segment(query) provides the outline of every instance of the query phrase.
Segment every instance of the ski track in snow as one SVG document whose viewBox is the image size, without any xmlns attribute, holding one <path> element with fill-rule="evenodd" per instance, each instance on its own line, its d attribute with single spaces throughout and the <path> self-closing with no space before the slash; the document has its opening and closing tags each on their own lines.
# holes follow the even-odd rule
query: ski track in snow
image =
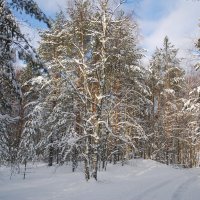
<svg viewBox="0 0 200 200">
<path fill-rule="evenodd" d="M 179 185 L 179 186 L 175 192 L 174 193 L 172 197 L 172 200 L 184 200 L 186 196 L 187 195 L 185 195 L 193 183 L 194 185 L 198 179 L 198 178 L 199 177 L 195 176 L 193 177 L 192 177 L 186 180 L 186 181 Z"/>
<path fill-rule="evenodd" d="M 0 168 L 0 200 L 81 200 L 158 200 L 200 200 L 200 169 L 177 169 L 149 160 L 138 159 L 130 161 L 128 165 L 123 166 L 115 165 L 109 165 L 106 172 L 100 172 L 98 181 L 91 180 L 87 183 L 84 179 L 83 169 L 80 166 L 76 173 L 71 173 L 71 167 L 65 166 L 55 168 L 46 167 L 44 164 L 31 169 L 31 173 L 27 175 L 26 180 L 22 180 L 23 174 L 12 176 L 12 180 L 9 179 L 9 170 L 5 168 Z"/>
<path fill-rule="evenodd" d="M 148 198 L 149 194 L 150 195 L 152 196 L 152 194 L 157 193 L 155 192 L 159 190 L 163 187 L 166 187 L 166 185 L 170 184 L 171 180 L 166 180 L 168 181 L 164 181 L 161 183 L 157 184 L 152 187 L 150 187 L 144 191 L 139 195 L 133 198 L 132 200 L 142 200 Z M 153 195 L 153 197 L 154 196 L 156 195 Z"/>
<path fill-rule="evenodd" d="M 141 194 L 137 196 L 130 200 L 146 200 L 151 199 L 158 200 L 161 198 L 160 193 L 163 193 L 163 195 L 166 195 L 166 189 L 169 193 L 171 190 L 172 195 L 170 196 L 173 196 L 165 199 L 174 200 L 195 200 L 193 199 L 187 199 L 188 195 L 186 195 L 189 188 L 199 179 L 195 176 L 191 177 L 184 181 L 184 177 L 179 176 L 168 179 L 169 180 L 159 182 L 159 183 L 149 187 L 149 188 L 143 191 L 141 191 Z M 167 189 L 171 187 L 174 186 L 174 188 L 178 188 L 173 191 L 173 189 Z M 177 182 L 177 179 L 181 180 Z M 196 200 L 197 200 L 200 198 L 198 197 Z M 164 196 L 163 199 L 165 198 Z"/>
</svg>

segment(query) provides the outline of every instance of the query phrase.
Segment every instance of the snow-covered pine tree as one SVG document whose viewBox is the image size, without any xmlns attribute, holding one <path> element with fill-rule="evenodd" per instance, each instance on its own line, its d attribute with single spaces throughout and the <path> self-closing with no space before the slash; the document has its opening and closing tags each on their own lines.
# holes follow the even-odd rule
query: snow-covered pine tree
<svg viewBox="0 0 200 200">
<path fill-rule="evenodd" d="M 65 154 L 68 149 L 67 141 L 73 131 L 74 127 L 74 114 L 73 95 L 72 86 L 66 80 L 66 70 L 61 67 L 57 61 L 59 57 L 66 56 L 67 49 L 69 49 L 68 42 L 68 36 L 65 29 L 66 27 L 66 17 L 61 10 L 56 16 L 56 18 L 52 24 L 52 28 L 42 33 L 41 34 L 41 40 L 39 48 L 39 53 L 45 64 L 48 68 L 49 73 L 51 78 L 50 82 L 51 86 L 51 89 L 46 99 L 47 105 L 50 105 L 49 115 L 44 126 L 46 131 L 46 137 L 43 139 L 48 138 L 49 142 L 46 141 L 46 145 L 48 146 L 47 153 L 49 149 L 49 165 L 51 166 L 55 157 L 58 164 L 59 163 L 63 163 L 65 160 L 70 158 L 71 155 L 65 156 Z M 72 76 L 73 78 L 73 73 L 68 72 L 67 77 Z"/>
<path fill-rule="evenodd" d="M 4 1 L 0 1 L 0 130 L 1 134 L 0 141 L 0 162 L 7 162 L 14 163 L 16 158 L 17 147 L 19 138 L 19 133 L 16 128 L 19 121 L 20 106 L 21 98 L 21 93 L 19 85 L 16 79 L 15 73 L 14 64 L 16 58 L 16 54 L 15 45 L 17 41 L 18 36 L 21 34 L 18 26 L 15 21 L 14 17 Z"/>
<path fill-rule="evenodd" d="M 40 54 L 43 59 L 51 72 L 51 76 L 55 78 L 53 79 L 58 82 L 65 91 L 64 93 L 57 92 L 55 104 L 57 106 L 68 107 L 67 111 L 63 109 L 61 113 L 69 115 L 70 113 L 72 119 L 74 118 L 73 124 L 69 125 L 70 120 L 68 120 L 68 123 L 64 123 L 65 129 L 68 129 L 68 132 L 63 133 L 64 138 L 61 145 L 64 147 L 62 151 L 62 160 L 72 156 L 71 160 L 75 161 L 74 156 L 77 157 L 74 153 L 68 152 L 67 144 L 69 141 L 71 148 L 69 149 L 73 152 L 77 152 L 75 147 L 80 141 L 76 143 L 71 143 L 72 140 L 68 137 L 77 137 L 74 135 L 78 134 L 80 138 L 82 136 L 80 132 L 81 128 L 81 124 L 79 120 L 82 118 L 79 116 L 84 114 L 84 105 L 80 104 L 82 103 L 79 99 L 79 97 L 82 101 L 82 96 L 78 94 L 78 99 L 77 97 L 77 88 L 74 87 L 75 82 L 78 83 L 78 78 L 77 80 L 75 73 L 79 70 L 74 68 L 74 64 L 73 60 L 78 53 L 78 48 L 80 46 L 82 37 L 85 37 L 85 35 L 80 33 L 80 32 L 86 24 L 86 19 L 87 19 L 85 15 L 89 16 L 89 13 L 85 11 L 87 11 L 87 5 L 83 6 L 80 3 L 76 5 L 78 12 L 74 9 L 68 10 L 70 16 L 73 20 L 67 20 L 63 12 L 58 13 L 55 21 L 53 24 L 51 29 L 41 34 L 42 40 L 39 49 Z M 68 97 L 68 102 L 58 101 L 59 96 L 63 96 L 64 98 Z M 80 21 L 79 17 L 82 8 L 82 13 L 84 20 L 84 22 L 82 18 L 82 26 L 80 26 Z M 61 114 L 57 120 L 64 120 Z M 54 116 L 56 110 L 52 111 L 52 116 Z M 57 86 L 53 89 L 58 91 Z M 61 134 L 59 128 L 57 131 Z M 57 124 L 58 128 L 61 125 Z M 74 104 L 72 106 L 72 99 Z M 76 47 L 75 44 L 76 43 L 78 47 Z M 74 99 L 74 93 L 76 96 Z M 73 128 L 75 131 L 73 134 Z M 85 41 L 84 46 L 86 43 L 86 39 Z M 79 154 L 81 155 L 82 150 Z M 65 66 L 63 69 L 63 64 Z M 76 12 L 76 15 L 73 13 Z M 67 118 L 64 119 L 67 120 Z"/>
<path fill-rule="evenodd" d="M 185 100 L 184 104 L 183 111 L 182 111 L 185 118 L 187 117 L 186 127 L 185 131 L 187 135 L 187 145 L 186 150 L 181 153 L 185 154 L 183 162 L 189 167 L 199 166 L 199 160 L 200 140 L 200 90 L 199 83 L 200 81 L 198 76 L 196 77 L 193 75 L 187 82 L 188 95 Z"/>
<path fill-rule="evenodd" d="M 51 80 L 50 85 L 51 83 L 51 89 L 46 99 L 46 103 L 50 107 L 49 111 L 49 115 L 44 125 L 45 134 L 44 132 L 45 137 L 44 140 L 46 140 L 46 149 L 48 149 L 49 165 L 50 167 L 52 164 L 54 159 L 55 160 L 57 164 L 63 163 L 67 158 L 64 158 L 64 155 L 66 151 L 67 151 L 69 147 L 68 147 L 67 143 L 70 138 L 71 133 L 73 132 L 74 118 L 73 107 L 74 109 L 73 102 L 73 94 L 68 84 L 61 77 L 59 78 L 52 77 Z"/>
<path fill-rule="evenodd" d="M 180 62 L 177 56 L 178 50 L 173 47 L 169 41 L 168 37 L 165 37 L 163 47 L 159 49 L 157 48 L 153 56 L 150 67 L 150 73 L 149 84 L 152 92 L 152 96 L 151 98 L 153 103 L 151 120 L 152 124 L 152 131 L 155 133 L 151 136 L 154 138 L 153 149 L 153 156 L 160 161 L 168 164 L 173 162 L 175 162 L 176 148 L 176 143 L 179 138 L 180 131 L 175 130 L 179 130 L 176 123 L 175 119 L 177 114 L 181 109 L 181 107 L 177 105 L 184 93 L 184 71 L 180 67 Z"/>
<path fill-rule="evenodd" d="M 71 7 L 67 10 L 69 18 L 65 20 L 58 29 L 53 29 L 42 34 L 42 39 L 40 49 L 41 54 L 46 63 L 50 63 L 50 67 L 55 66 L 62 78 L 70 85 L 73 90 L 75 107 L 73 111 L 75 118 L 74 128 L 76 136 L 74 140 L 69 140 L 70 149 L 65 154 L 69 155 L 71 150 L 76 146 L 80 146 L 78 153 L 85 163 L 85 176 L 87 180 L 90 178 L 90 168 L 92 177 L 97 178 L 97 170 L 101 164 L 105 167 L 108 160 L 114 156 L 121 160 L 136 148 L 133 143 L 145 137 L 141 122 L 142 113 L 146 112 L 144 105 L 147 103 L 143 94 L 148 95 L 148 91 L 144 85 L 143 74 L 139 61 L 142 55 L 140 51 L 137 47 L 137 24 L 122 12 L 116 12 L 122 2 L 117 5 L 116 9 L 110 9 L 111 1 L 98 1 L 93 4 L 89 1 L 77 0 L 71 3 Z M 47 55 L 49 48 L 51 56 Z M 113 82 L 116 78 L 119 80 Z"/>
<path fill-rule="evenodd" d="M 49 83 L 48 77 L 40 75 L 41 76 L 34 76 L 30 79 L 22 84 L 23 98 L 23 102 L 22 106 L 23 110 L 23 124 L 20 144 L 19 146 L 18 157 L 21 163 L 25 163 L 29 161 L 34 161 L 40 158 L 44 158 L 44 153 L 45 149 L 43 144 L 42 139 L 46 137 L 44 134 L 44 127 L 45 121 L 48 115 L 48 106 L 45 100 L 50 88 Z"/>
<path fill-rule="evenodd" d="M 187 147 L 183 148 L 181 152 L 179 153 L 187 155 L 183 157 L 184 159 L 185 160 L 181 161 L 189 167 L 199 166 L 199 160 L 200 140 L 200 81 L 198 71 L 200 67 L 200 63 L 198 61 L 195 66 L 196 71 L 197 70 L 196 74 L 188 75 L 187 78 L 187 94 L 185 98 L 183 110 L 182 111 L 183 115 L 182 119 L 187 118 L 187 121 L 183 124 L 186 126 L 185 131 L 187 135 Z M 200 55 L 199 53 L 200 47 L 200 40 L 199 38 L 195 44 L 196 49 L 197 47 L 197 59 Z"/>
<path fill-rule="evenodd" d="M 20 142 L 20 136 L 21 132 L 19 123 L 21 124 L 20 118 L 21 112 L 21 91 L 20 86 L 16 78 L 14 64 L 16 60 L 17 54 L 20 54 L 20 57 L 24 59 L 32 59 L 33 52 L 34 54 L 34 49 L 30 46 L 27 40 L 21 32 L 19 27 L 12 13 L 11 9 L 13 6 L 19 10 L 25 10 L 27 14 L 32 15 L 41 20 L 47 23 L 47 17 L 43 14 L 34 1 L 12 1 L 0 0 L 0 65 L 0 120 L 0 129 L 1 133 L 0 144 L 0 154 L 1 162 L 5 161 L 13 164 L 16 160 L 17 152 L 17 148 Z"/>
</svg>

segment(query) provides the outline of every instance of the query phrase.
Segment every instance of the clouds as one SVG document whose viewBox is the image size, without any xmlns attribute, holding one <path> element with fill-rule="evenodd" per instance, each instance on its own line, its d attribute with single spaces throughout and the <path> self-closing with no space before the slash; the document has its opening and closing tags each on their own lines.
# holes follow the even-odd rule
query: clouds
<svg viewBox="0 0 200 200">
<path fill-rule="evenodd" d="M 37 2 L 40 8 L 48 15 L 53 15 L 60 9 L 58 8 L 62 8 L 62 9 L 66 7 L 67 3 L 67 0 L 35 0 L 35 2 Z"/>
<path fill-rule="evenodd" d="M 148 14 L 145 14 L 147 7 L 142 10 L 143 17 L 139 21 L 140 26 L 142 30 L 142 34 L 144 35 L 144 39 L 142 45 L 149 51 L 148 55 L 152 54 L 156 46 L 160 47 L 162 45 L 164 37 L 167 35 L 172 43 L 178 48 L 180 49 L 179 54 L 180 57 L 188 57 L 188 49 L 194 48 L 194 42 L 195 38 L 200 37 L 199 33 L 198 20 L 200 17 L 199 11 L 200 9 L 200 1 L 178 0 L 173 2 L 170 0 L 167 3 L 171 5 L 166 5 L 166 0 L 160 8 L 165 10 L 160 18 L 156 18 L 148 17 Z M 154 4 L 154 0 L 143 0 L 143 4 L 152 2 L 151 6 Z M 160 2 L 164 2 L 163 0 Z"/>
</svg>

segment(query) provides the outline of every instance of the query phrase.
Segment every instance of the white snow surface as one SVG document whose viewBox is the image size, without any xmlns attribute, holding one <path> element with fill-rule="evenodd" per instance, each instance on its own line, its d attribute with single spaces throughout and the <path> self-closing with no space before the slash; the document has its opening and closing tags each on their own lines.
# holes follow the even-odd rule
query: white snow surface
<svg viewBox="0 0 200 200">
<path fill-rule="evenodd" d="M 17 174 L 10 179 L 10 173 L 8 168 L 2 167 L 0 169 L 0 200 L 200 200 L 200 168 L 192 169 L 177 169 L 170 166 L 166 166 L 151 160 L 136 159 L 128 162 L 124 167 L 119 164 L 113 165 L 112 164 L 108 165 L 106 172 L 99 172 L 98 177 L 98 181 L 92 180 L 85 182 L 84 177 L 83 170 L 80 166 L 76 172 L 72 174 L 70 166 L 54 167 L 48 167 L 44 164 L 37 164 L 37 166 L 31 167 L 28 171 L 25 181 L 22 174 Z"/>
</svg>

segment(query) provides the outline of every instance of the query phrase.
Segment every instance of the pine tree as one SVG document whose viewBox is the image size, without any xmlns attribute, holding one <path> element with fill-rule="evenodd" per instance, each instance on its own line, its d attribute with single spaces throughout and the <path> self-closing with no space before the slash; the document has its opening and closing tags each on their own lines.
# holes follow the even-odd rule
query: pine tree
<svg viewBox="0 0 200 200">
<path fill-rule="evenodd" d="M 45 137 L 49 138 L 49 155 L 49 165 L 51 166 L 55 156 L 58 163 L 62 162 L 65 157 L 65 153 L 68 149 L 66 141 L 74 127 L 72 122 L 74 118 L 73 111 L 74 107 L 73 102 L 73 94 L 72 87 L 65 79 L 66 75 L 65 70 L 61 67 L 57 61 L 58 58 L 64 56 L 65 50 L 67 50 L 68 38 L 65 28 L 66 24 L 66 17 L 61 10 L 56 16 L 56 18 L 50 30 L 41 33 L 42 40 L 39 49 L 39 53 L 41 57 L 44 61 L 48 68 L 49 73 L 51 78 L 50 82 L 51 86 L 51 90 L 48 95 L 46 101 L 47 105 L 51 105 L 49 108 L 49 115 L 45 124 L 46 133 Z M 73 74 L 70 75 L 73 76 Z"/>
<path fill-rule="evenodd" d="M 152 93 L 152 98 L 153 105 L 151 113 L 152 113 L 151 121 L 152 125 L 152 130 L 154 133 L 153 138 L 155 138 L 153 146 L 154 146 L 153 155 L 159 160 L 168 164 L 172 162 L 174 163 L 174 156 L 176 153 L 176 146 L 174 146 L 176 139 L 174 138 L 179 138 L 180 131 L 177 132 L 178 128 L 175 120 L 177 113 L 183 108 L 179 104 L 184 93 L 184 71 L 180 67 L 180 62 L 177 56 L 178 50 L 173 47 L 169 41 L 168 37 L 165 37 L 164 41 L 163 48 L 157 49 L 153 56 L 151 63 L 150 70 L 151 74 L 150 75 L 149 82 Z"/>
<path fill-rule="evenodd" d="M 187 82 L 188 90 L 188 97 L 186 97 L 184 104 L 183 111 L 184 117 L 188 117 L 188 121 L 185 124 L 187 125 L 186 130 L 185 128 L 188 137 L 187 142 L 188 142 L 186 156 L 187 154 L 186 160 L 185 158 L 184 163 L 186 163 L 188 167 L 191 167 L 198 166 L 199 162 L 199 143 L 200 139 L 199 135 L 200 131 L 200 92 L 199 84 L 198 82 L 199 78 L 197 76 L 197 80 L 195 82 L 195 76 L 193 76 L 191 82 L 191 80 Z"/>
<path fill-rule="evenodd" d="M 23 111 L 23 124 L 21 138 L 19 146 L 18 157 L 20 161 L 20 162 L 25 163 L 29 161 L 34 161 L 38 159 L 39 158 L 43 158 L 44 152 L 45 151 L 44 146 L 42 143 L 42 139 L 45 137 L 43 131 L 46 115 L 48 115 L 47 111 L 48 107 L 45 103 L 46 94 L 49 92 L 49 84 L 48 77 L 45 77 L 40 75 L 40 76 L 33 77 L 27 81 L 23 83 L 22 87 L 23 95 L 23 101 L 22 105 Z"/>
<path fill-rule="evenodd" d="M 90 1 L 84 1 L 78 0 L 71 3 L 71 7 L 67 10 L 69 19 L 65 19 L 63 13 L 59 14 L 51 29 L 41 34 L 42 38 L 41 44 L 39 50 L 42 57 L 51 70 L 53 76 L 61 77 L 59 81 L 67 83 L 66 88 L 71 87 L 71 91 L 73 98 L 74 106 L 71 110 L 75 117 L 74 122 L 74 133 L 65 135 L 72 135 L 74 139 L 70 139 L 67 146 L 70 148 L 66 151 L 65 157 L 71 154 L 74 158 L 74 151 L 85 161 L 85 176 L 87 180 L 92 176 L 97 180 L 97 170 L 101 164 L 105 170 L 108 159 L 121 160 L 128 159 L 128 154 L 135 150 L 137 141 L 145 138 L 143 127 L 144 123 L 144 113 L 146 112 L 147 96 L 149 92 L 145 85 L 144 76 L 144 69 L 138 64 L 142 54 L 140 50 L 137 46 L 137 27 L 136 23 L 131 21 L 131 18 L 127 16 L 122 12 L 115 12 L 121 3 L 117 6 L 115 10 L 111 10 L 110 5 L 111 1 L 99 1 L 92 5 Z"/>
<path fill-rule="evenodd" d="M 0 0 L 0 66 L 0 120 L 0 127 L 1 135 L 0 142 L 1 146 L 0 151 L 0 158 L 1 162 L 7 162 L 12 164 L 16 163 L 17 151 L 20 141 L 21 129 L 21 118 L 20 118 L 22 110 L 21 107 L 22 98 L 21 89 L 15 74 L 15 66 L 16 58 L 19 57 L 25 60 L 33 60 L 35 52 L 24 36 L 21 32 L 19 27 L 12 13 L 11 7 L 14 7 L 20 10 L 25 10 L 27 14 L 34 16 L 38 19 L 42 20 L 47 23 L 48 21 L 46 16 L 42 13 L 37 4 L 32 1 L 16 1 L 14 0 L 8 3 L 8 2 L 4 0 Z"/>
<path fill-rule="evenodd" d="M 18 37 L 18 33 L 20 34 L 19 28 L 14 19 L 11 12 L 6 5 L 4 1 L 0 1 L 0 31 L 1 29 L 0 38 L 0 81 L 0 129 L 1 135 L 0 142 L 1 146 L 0 151 L 0 155 L 1 161 L 8 161 L 14 163 L 15 161 L 18 141 L 16 139 L 19 133 L 17 131 L 13 132 L 13 128 L 18 124 L 19 120 L 20 106 L 21 98 L 21 94 L 20 87 L 16 79 L 14 67 L 14 63 L 16 58 L 16 52 L 14 47 L 16 38 Z"/>
</svg>

